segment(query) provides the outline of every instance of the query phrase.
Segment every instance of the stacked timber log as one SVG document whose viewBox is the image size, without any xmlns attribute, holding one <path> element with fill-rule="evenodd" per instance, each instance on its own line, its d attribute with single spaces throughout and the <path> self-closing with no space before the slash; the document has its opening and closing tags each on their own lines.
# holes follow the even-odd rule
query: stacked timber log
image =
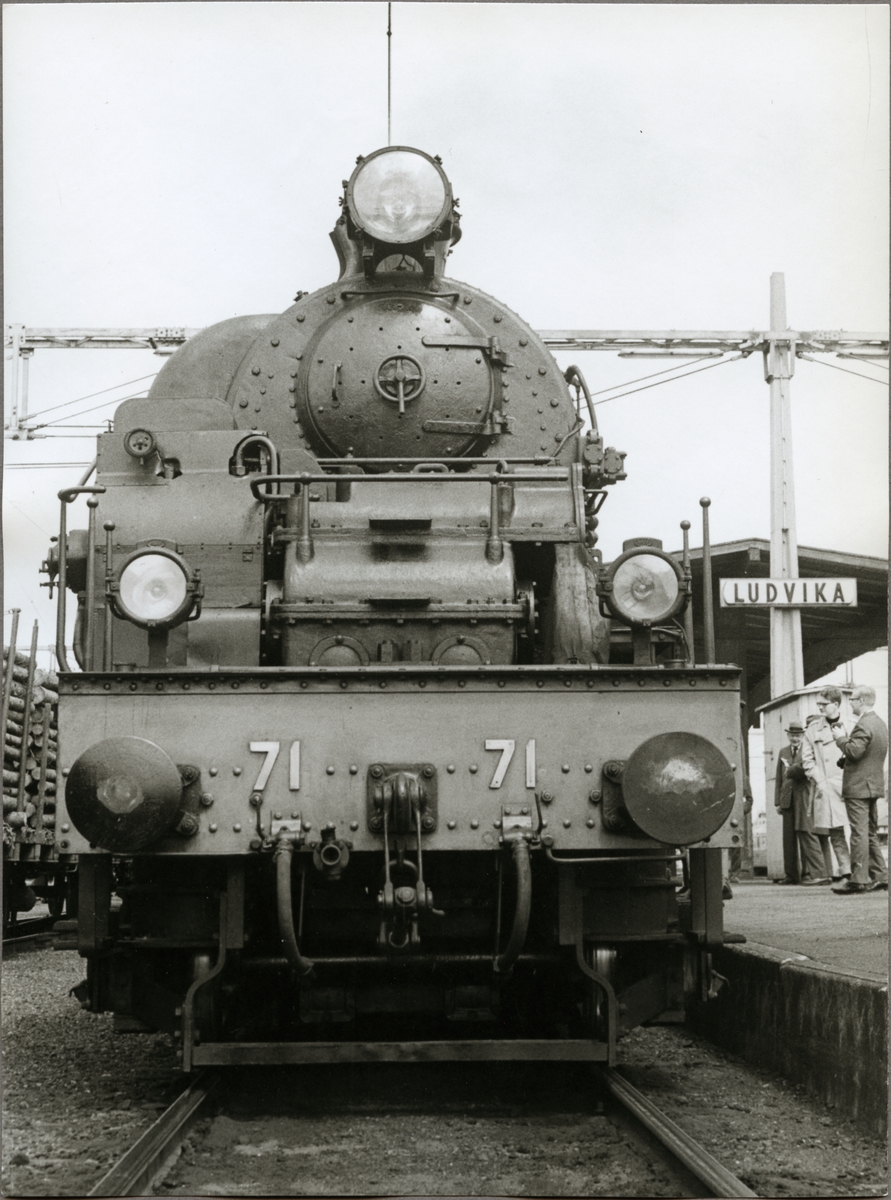
<svg viewBox="0 0 891 1200">
<path fill-rule="evenodd" d="M 36 667 L 36 623 L 30 655 L 15 650 L 14 644 L 3 651 L 3 721 L 2 734 L 3 756 L 3 856 L 12 860 L 42 858 L 51 853 L 55 830 L 58 678 L 55 672 Z"/>
</svg>

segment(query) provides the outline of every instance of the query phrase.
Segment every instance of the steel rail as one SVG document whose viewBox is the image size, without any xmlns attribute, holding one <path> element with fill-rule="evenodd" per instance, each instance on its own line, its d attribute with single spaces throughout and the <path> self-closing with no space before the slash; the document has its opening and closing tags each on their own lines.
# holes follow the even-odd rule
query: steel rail
<svg viewBox="0 0 891 1200">
<path fill-rule="evenodd" d="M 29 952 L 43 948 L 51 948 L 52 931 L 39 932 L 2 939 L 2 954 L 4 958 L 8 955 L 15 956 L 19 953 Z"/>
<path fill-rule="evenodd" d="M 653 1135 L 707 1190 L 706 1195 L 733 1200 L 738 1197 L 757 1197 L 757 1193 L 750 1189 L 706 1150 L 612 1068 L 597 1066 L 594 1072 L 617 1102 Z"/>
<path fill-rule="evenodd" d="M 53 927 L 57 919 L 53 917 L 39 917 L 9 922 L 3 931 L 2 946 L 3 956 L 17 949 L 32 948 L 31 943 L 35 946 L 44 943 L 48 945 L 52 937 Z"/>
<path fill-rule="evenodd" d="M 8 937 L 28 936 L 45 931 L 51 932 L 54 924 L 60 918 L 44 914 L 44 915 L 19 917 L 7 923 L 7 930 L 22 931 L 18 933 L 12 933 Z M 9 940 L 5 936 L 4 941 Z"/>
<path fill-rule="evenodd" d="M 118 1197 L 149 1194 L 152 1182 L 168 1163 L 219 1087 L 220 1077 L 209 1072 L 202 1072 L 87 1194 L 90 1197 Z"/>
</svg>

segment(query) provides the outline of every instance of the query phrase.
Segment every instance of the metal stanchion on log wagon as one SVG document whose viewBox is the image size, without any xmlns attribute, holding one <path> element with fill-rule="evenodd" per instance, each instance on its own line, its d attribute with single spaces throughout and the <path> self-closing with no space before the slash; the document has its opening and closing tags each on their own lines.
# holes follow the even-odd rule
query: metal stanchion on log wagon
<svg viewBox="0 0 891 1200">
<path fill-rule="evenodd" d="M 11 687 L 13 676 L 20 609 L 13 607 L 10 640 L 6 650 L 6 659 L 3 677 L 2 712 L 2 720 L 0 720 L 0 760 L 5 761 L 6 743 L 8 728 Z"/>
</svg>

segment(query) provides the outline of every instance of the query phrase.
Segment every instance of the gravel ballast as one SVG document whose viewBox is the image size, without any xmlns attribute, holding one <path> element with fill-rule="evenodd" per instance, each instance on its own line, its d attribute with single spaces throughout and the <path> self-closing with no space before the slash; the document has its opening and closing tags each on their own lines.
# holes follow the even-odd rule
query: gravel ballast
<svg viewBox="0 0 891 1200">
<path fill-rule="evenodd" d="M 87 1013 L 69 991 L 85 977 L 85 963 L 75 952 L 45 949 L 5 954 L 2 975 L 2 1050 L 3 1072 L 2 1189 L 4 1196 L 84 1196 L 126 1149 L 170 1103 L 181 1083 L 173 1039 L 163 1034 L 121 1035 L 113 1033 L 111 1015 Z"/>
</svg>

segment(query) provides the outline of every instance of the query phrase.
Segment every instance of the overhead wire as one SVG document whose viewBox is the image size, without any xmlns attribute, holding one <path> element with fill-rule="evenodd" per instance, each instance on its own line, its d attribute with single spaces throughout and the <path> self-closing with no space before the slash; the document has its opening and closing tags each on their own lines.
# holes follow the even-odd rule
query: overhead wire
<svg viewBox="0 0 891 1200">
<path fill-rule="evenodd" d="M 684 366 L 690 366 L 712 357 L 711 353 L 695 358 L 691 362 L 680 363 L 668 368 L 629 380 L 624 381 L 621 383 L 592 392 L 592 396 L 602 395 L 610 391 L 626 387 L 639 382 L 680 370 Z"/>
<path fill-rule="evenodd" d="M 64 468 L 81 467 L 90 466 L 90 462 L 49 462 L 47 463 L 23 463 L 5 464 L 4 470 L 33 469 Z"/>
<path fill-rule="evenodd" d="M 880 369 L 887 372 L 889 371 L 889 366 L 865 356 L 860 356 L 849 354 L 839 353 L 838 357 L 850 359 L 867 363 L 875 369 Z"/>
<path fill-rule="evenodd" d="M 26 419 L 30 421 L 35 418 L 71 405 L 76 404 L 124 387 L 128 387 L 136 383 L 155 378 L 159 372 L 155 372 L 145 376 L 121 383 L 84 396 L 28 414 Z"/>
<path fill-rule="evenodd" d="M 594 404 L 602 404 L 654 387 L 681 379 L 747 356 L 746 354 L 738 354 L 729 358 L 723 358 L 717 362 L 711 362 L 705 367 L 700 367 L 695 370 L 673 375 L 667 379 L 661 379 L 656 383 L 647 384 L 641 388 L 632 388 L 602 400 L 594 401 Z M 627 388 L 628 384 L 635 383 L 665 375 L 678 370 L 678 366 L 674 366 L 627 381 L 593 392 L 591 396 L 599 396 L 619 388 Z M 30 427 L 35 430 L 54 428 L 58 430 L 63 430 L 67 428 L 101 428 L 101 425 L 89 426 L 65 426 L 60 420 Z M 105 401 L 99 404 L 74 415 L 83 416 L 104 407 L 110 401 Z M 138 397 L 134 395 L 118 399 L 118 403 Z M 87 437 L 91 435 L 78 435 L 72 434 L 64 436 L 77 437 Z M 98 392 L 91 395 L 99 395 L 104 393 Z M 89 395 L 80 399 L 90 399 Z M 150 378 L 154 376 L 146 376 L 141 379 Z M 694 361 L 703 361 L 702 358 Z M 110 391 L 115 389 L 105 389 Z M 47 412 L 52 410 L 42 410 Z M 137 382 L 142 380 L 133 380 Z"/>
<path fill-rule="evenodd" d="M 678 380 L 748 357 L 748 353 L 740 353 L 716 362 L 710 362 L 705 366 L 675 374 L 670 373 L 678 370 L 677 365 L 593 392 L 591 396 L 603 396 L 607 393 L 622 388 L 628 389 L 594 402 L 599 405 Z M 837 365 L 824 362 L 805 354 L 799 354 L 803 359 L 887 386 L 885 381 Z M 35 430 L 54 427 L 59 431 L 69 428 L 93 428 L 102 429 L 101 425 L 78 425 L 66 426 L 58 420 L 30 427 Z M 8 464 L 6 469 L 32 469 L 59 466 L 86 466 L 80 463 L 62 464 L 47 463 L 43 464 Z M 84 416 L 105 406 L 110 401 L 105 401 L 100 404 L 73 415 Z M 79 398 L 81 401 L 116 390 L 114 387 Z M 646 384 L 642 387 L 629 388 L 629 384 L 641 382 L 656 378 L 658 382 Z M 79 402 L 75 400 L 42 411 L 38 415 Z M 128 382 L 140 382 L 155 376 L 149 375 Z M 62 436 L 86 438 L 92 436 L 70 434 Z M 134 395 L 121 398 L 118 402 L 138 397 Z M 692 361 L 701 362 L 709 355 Z M 671 375 L 667 379 L 658 379 L 663 375 Z M 115 385 L 120 388 L 128 384 Z"/>
<path fill-rule="evenodd" d="M 141 392 L 118 398 L 115 400 L 106 400 L 97 405 L 81 411 L 72 415 L 76 417 L 80 417 L 105 407 L 111 403 L 122 403 L 127 400 L 139 398 L 143 398 L 145 393 Z M 66 428 L 60 423 L 67 418 L 62 418 L 50 422 L 46 422 L 36 425 L 31 425 L 30 428 L 35 430 L 53 427 L 60 428 Z M 73 428 L 78 426 L 70 426 Z"/>
<path fill-rule="evenodd" d="M 28 521 L 44 535 L 50 539 L 53 535 L 45 530 L 19 505 L 14 500 L 8 500 L 8 503 L 14 508 Z"/>
<path fill-rule="evenodd" d="M 648 384 L 640 388 L 634 388 L 603 400 L 595 401 L 595 405 L 600 405 L 631 394 L 676 381 L 731 362 L 748 357 L 744 352 L 728 358 L 724 358 L 717 362 L 712 362 L 708 366 L 702 367 L 676 375 L 671 378 Z"/>
<path fill-rule="evenodd" d="M 878 383 L 880 385 L 885 387 L 889 386 L 888 382 L 856 371 L 817 359 L 803 353 L 797 356 L 807 361 L 811 362 Z M 889 369 L 877 364 L 882 369 Z"/>
</svg>

